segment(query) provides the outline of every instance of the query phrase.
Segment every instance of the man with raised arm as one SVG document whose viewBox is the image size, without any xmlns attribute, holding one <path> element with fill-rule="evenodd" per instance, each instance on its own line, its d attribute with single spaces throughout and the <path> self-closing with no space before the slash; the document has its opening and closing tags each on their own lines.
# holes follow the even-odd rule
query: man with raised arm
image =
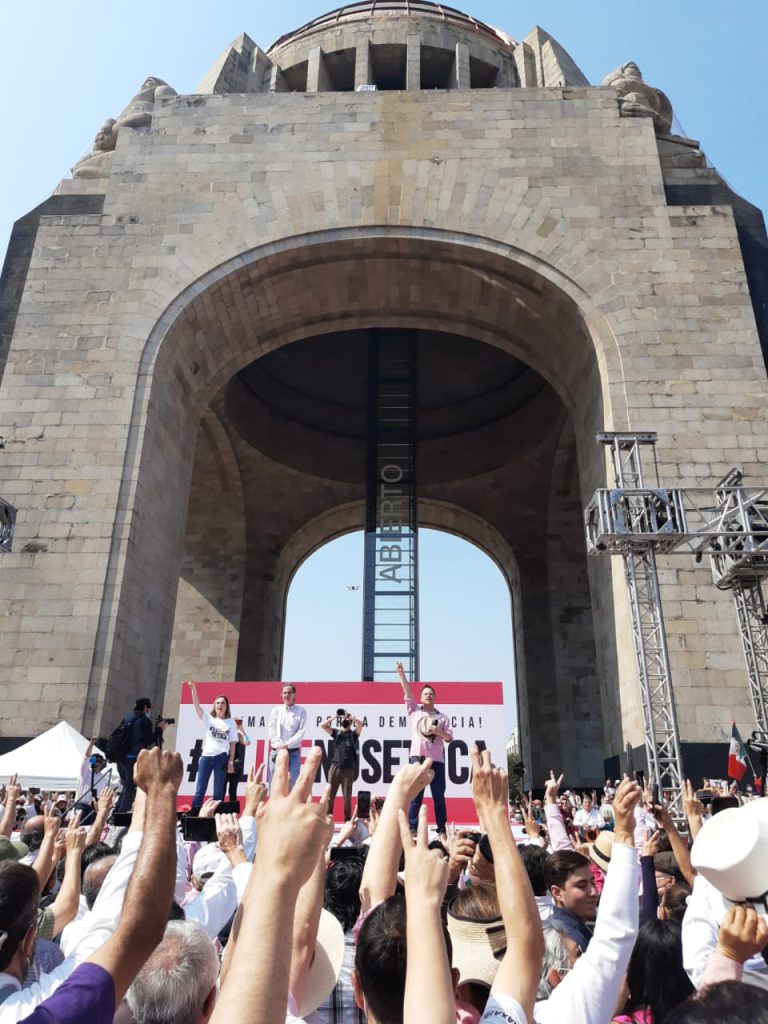
<svg viewBox="0 0 768 1024">
<path fill-rule="evenodd" d="M 325 848 L 332 832 L 332 819 L 325 813 L 327 794 L 318 803 L 310 800 L 312 784 L 322 755 L 320 748 L 313 748 L 307 757 L 294 787 L 290 789 L 288 755 L 281 750 L 277 755 L 270 799 L 258 812 L 259 837 L 253 874 L 231 937 L 221 981 L 219 1000 L 211 1018 L 211 1024 L 252 1021 L 261 1024 L 285 1024 L 288 1007 L 289 984 L 296 905 L 300 890 L 317 866 L 319 851 Z"/>
<path fill-rule="evenodd" d="M 614 804 L 616 823 L 610 863 L 597 913 L 593 936 L 585 952 L 579 957 L 575 941 L 569 938 L 561 924 L 552 930 L 551 920 L 546 922 L 547 952 L 539 986 L 540 1001 L 536 1003 L 532 1019 L 538 1024 L 603 1024 L 608 1021 L 617 1002 L 637 933 L 639 909 L 638 888 L 638 855 L 634 842 L 634 813 L 642 795 L 640 785 L 626 777 L 617 788 Z M 554 802 L 559 781 L 553 778 L 547 786 L 547 797 Z"/>
<path fill-rule="evenodd" d="M 183 765 L 179 755 L 154 749 L 141 751 L 136 760 L 134 780 L 146 799 L 138 800 L 134 815 L 140 815 L 143 827 L 140 850 L 126 893 L 119 922 L 110 937 L 68 976 L 29 1016 L 21 1018 L 29 1024 L 83 1024 L 111 1024 L 116 1008 L 136 975 L 152 951 L 162 938 L 172 899 L 175 875 L 176 794 L 182 777 Z M 23 964 L 34 944 L 34 924 L 22 936 L 7 971 L 17 977 L 23 973 Z M 13 1001 L 12 997 L 3 1004 L 3 1014 Z M 9 1016 L 8 1020 L 20 1020 L 18 1016 Z"/>
<path fill-rule="evenodd" d="M 473 777 L 472 782 L 473 798 L 480 822 L 488 838 L 493 853 L 496 885 L 506 936 L 506 950 L 494 980 L 481 1024 L 524 1024 L 532 1019 L 544 948 L 541 920 L 526 870 L 519 855 L 510 829 L 507 805 L 508 799 L 508 780 L 505 772 L 492 766 L 488 751 L 479 752 L 473 744 L 472 753 Z"/>
<path fill-rule="evenodd" d="M 433 776 L 430 786 L 434 807 L 436 826 L 439 833 L 445 836 L 447 818 L 445 800 L 445 744 L 454 740 L 449 718 L 435 707 L 435 689 L 428 685 L 423 686 L 420 694 L 421 704 L 416 701 L 402 664 L 397 661 L 396 668 L 403 691 L 406 710 L 411 723 L 411 735 L 410 764 L 420 763 L 429 758 L 432 763 Z M 410 830 L 415 833 L 424 790 L 420 790 L 412 800 L 408 814 Z"/>
</svg>

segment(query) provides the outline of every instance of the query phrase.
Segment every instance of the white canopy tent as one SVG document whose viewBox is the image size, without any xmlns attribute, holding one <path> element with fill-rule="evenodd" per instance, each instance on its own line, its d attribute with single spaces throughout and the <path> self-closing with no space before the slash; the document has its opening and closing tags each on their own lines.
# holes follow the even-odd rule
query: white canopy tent
<svg viewBox="0 0 768 1024">
<path fill-rule="evenodd" d="M 78 789 L 83 758 L 89 741 L 63 720 L 39 736 L 0 757 L 0 780 L 7 781 L 11 774 L 17 773 L 19 784 L 26 788 L 30 786 L 45 790 L 69 791 Z"/>
</svg>

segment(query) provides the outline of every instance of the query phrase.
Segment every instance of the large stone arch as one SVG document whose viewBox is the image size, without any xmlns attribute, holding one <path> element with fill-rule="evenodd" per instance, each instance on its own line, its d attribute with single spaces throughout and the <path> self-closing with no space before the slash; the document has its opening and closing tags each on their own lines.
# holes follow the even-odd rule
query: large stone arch
<svg viewBox="0 0 768 1024">
<path fill-rule="evenodd" d="M 428 328 L 463 335 L 500 348 L 536 369 L 559 397 L 575 438 L 582 499 L 603 481 L 603 461 L 593 439 L 598 428 L 629 426 L 618 346 L 597 304 L 560 271 L 522 252 L 484 239 L 427 230 L 398 229 L 319 233 L 254 250 L 210 271 L 178 297 L 160 318 L 146 343 L 136 390 L 117 511 L 86 704 L 86 725 L 116 716 L 126 689 L 139 684 L 159 700 L 164 687 L 187 499 L 192 473 L 192 444 L 200 420 L 233 375 L 255 359 L 295 341 L 333 331 L 376 326 Z M 276 571 L 283 541 L 249 527 L 247 592 L 264 591 L 251 622 L 242 621 L 237 675 L 242 678 L 278 669 L 270 626 L 277 607 Z M 527 743 L 530 724 L 543 755 L 556 752 L 558 735 L 537 725 L 525 691 L 526 669 L 518 652 L 522 733 Z M 319 507 L 308 510 L 309 517 L 362 498 L 362 490 L 318 481 Z M 539 590 L 536 615 L 552 616 L 536 562 L 529 561 L 526 587 Z M 551 690 L 548 715 L 558 695 L 554 675 L 536 681 L 538 697 Z M 610 576 L 602 574 L 603 607 L 611 606 Z M 537 646 L 539 652 L 551 642 L 545 629 Z M 439 503 L 439 494 L 428 489 L 424 499 Z M 520 445 L 536 444 L 535 430 Z M 482 519 L 468 501 L 467 514 Z M 526 630 L 521 620 L 516 631 L 521 638 Z M 523 499 L 511 489 L 510 502 Z M 522 601 L 515 613 L 525 619 Z M 292 485 L 274 480 L 277 489 Z"/>
</svg>

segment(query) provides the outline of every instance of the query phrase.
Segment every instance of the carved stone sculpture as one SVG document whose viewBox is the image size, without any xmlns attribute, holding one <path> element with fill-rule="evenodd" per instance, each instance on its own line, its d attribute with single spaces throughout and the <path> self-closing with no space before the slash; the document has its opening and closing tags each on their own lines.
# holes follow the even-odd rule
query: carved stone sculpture
<svg viewBox="0 0 768 1024">
<path fill-rule="evenodd" d="M 92 148 L 72 169 L 73 176 L 83 178 L 98 178 L 108 175 L 111 169 L 112 155 L 116 145 L 118 133 L 121 128 L 129 128 L 141 132 L 147 132 L 151 124 L 155 103 L 158 99 L 177 95 L 176 91 L 160 79 L 150 76 L 143 83 L 139 91 L 132 99 L 117 119 L 110 118 L 105 121 L 96 136 Z"/>
<path fill-rule="evenodd" d="M 72 170 L 73 176 L 84 178 L 98 178 L 108 175 L 111 169 L 112 155 L 116 145 L 115 119 L 109 117 L 104 123 L 95 137 L 92 149 L 79 161 Z"/>
<path fill-rule="evenodd" d="M 121 127 L 129 127 L 137 130 L 148 129 L 151 124 L 152 117 L 156 100 L 164 97 L 175 96 L 176 92 L 162 80 L 154 77 L 149 77 L 142 84 L 140 89 L 117 119 L 116 124 L 117 130 Z"/>
<path fill-rule="evenodd" d="M 672 122 L 672 106 L 666 95 L 661 91 L 644 83 L 639 67 L 633 62 L 627 62 L 604 78 L 602 85 L 611 87 L 617 90 L 622 115 L 652 117 L 657 134 L 669 134 Z"/>
</svg>

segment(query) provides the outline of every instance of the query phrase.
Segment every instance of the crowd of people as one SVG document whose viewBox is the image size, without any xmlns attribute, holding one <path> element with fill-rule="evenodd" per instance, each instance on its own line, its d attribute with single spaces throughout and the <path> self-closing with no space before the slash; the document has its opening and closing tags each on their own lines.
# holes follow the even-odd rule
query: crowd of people
<svg viewBox="0 0 768 1024">
<path fill-rule="evenodd" d="M 182 758 L 149 742 L 150 704 L 140 699 L 124 722 L 119 809 L 132 809 L 127 827 L 113 817 L 117 796 L 89 746 L 76 792 L 44 794 L 23 790 L 14 776 L 3 790 L 0 826 L 0 1022 L 159 1024 L 298 1024 L 641 1024 L 768 1023 L 768 803 L 726 790 L 704 795 L 685 784 L 685 824 L 634 779 L 607 780 L 601 791 L 564 790 L 562 775 L 510 805 L 508 777 L 477 744 L 472 749 L 472 794 L 477 822 L 459 828 L 445 820 L 443 762 L 451 731 L 431 686 L 422 688 L 418 702 L 403 672 L 399 672 L 412 733 L 411 757 L 364 819 L 350 799 L 362 722 L 342 707 L 322 725 L 337 749 L 323 797 L 311 796 L 323 752 L 317 747 L 298 757 L 306 717 L 288 684 L 270 722 L 271 763 L 249 770 L 240 813 L 220 813 L 228 775 L 238 777 L 247 738 L 223 694 L 205 711 L 191 683 L 194 710 L 205 730 L 193 817 L 210 839 L 194 838 L 177 814 Z M 347 821 L 336 831 L 329 810 L 341 787 Z M 430 787 L 436 817 L 432 837 L 422 796 Z"/>
</svg>

